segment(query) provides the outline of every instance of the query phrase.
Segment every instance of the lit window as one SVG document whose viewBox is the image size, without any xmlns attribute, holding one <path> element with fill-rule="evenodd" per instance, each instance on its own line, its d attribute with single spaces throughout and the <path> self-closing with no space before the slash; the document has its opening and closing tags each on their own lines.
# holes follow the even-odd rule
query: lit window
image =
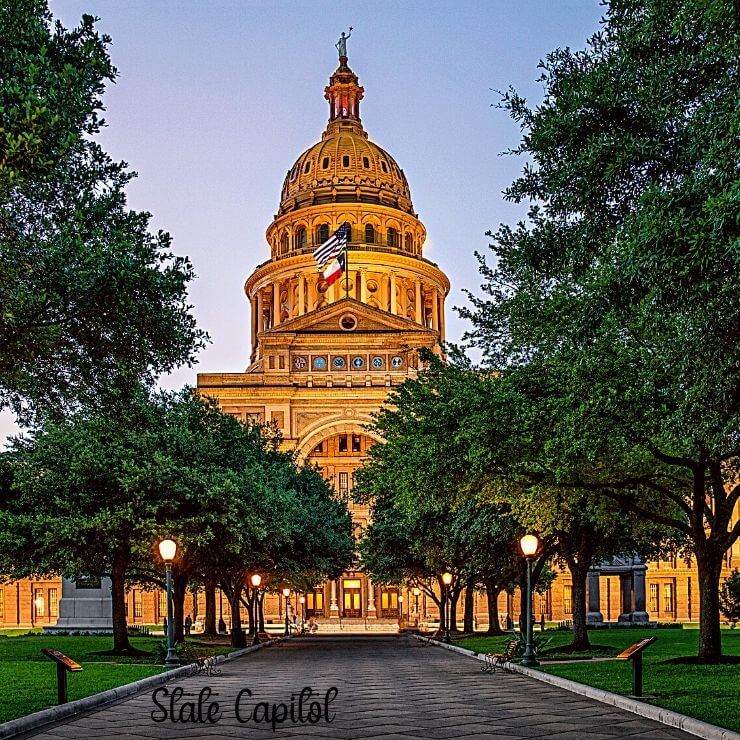
<svg viewBox="0 0 740 740">
<path fill-rule="evenodd" d="M 365 242 L 371 244 L 375 242 L 375 231 L 372 225 L 368 224 L 365 228 Z"/>
<path fill-rule="evenodd" d="M 672 614 L 674 609 L 673 586 L 672 582 L 664 584 L 663 597 L 663 606 L 664 612 Z"/>
<path fill-rule="evenodd" d="M 342 166 L 346 168 L 350 167 L 350 158 L 347 154 L 342 157 Z"/>
<path fill-rule="evenodd" d="M 0 620 L 4 619 L 5 614 L 4 591 L 1 587 L 0 589 Z"/>
<path fill-rule="evenodd" d="M 142 592 L 139 590 L 133 590 L 133 615 L 135 619 L 142 617 Z"/>
<path fill-rule="evenodd" d="M 44 590 L 38 589 L 35 591 L 34 604 L 37 617 L 44 617 L 46 613 L 45 605 L 45 601 L 43 591 Z"/>
<path fill-rule="evenodd" d="M 657 613 L 659 610 L 659 593 L 658 584 L 654 583 L 650 583 L 650 612 L 658 614 Z"/>
<path fill-rule="evenodd" d="M 348 449 L 348 439 L 346 434 L 339 435 L 338 451 L 347 453 Z"/>
<path fill-rule="evenodd" d="M 349 477 L 347 472 L 339 472 L 339 493 L 340 497 L 346 500 L 349 492 Z"/>
<path fill-rule="evenodd" d="M 565 585 L 563 588 L 563 610 L 564 614 L 573 614 L 572 591 L 572 585 Z"/>
<path fill-rule="evenodd" d="M 159 619 L 161 619 L 167 616 L 167 592 L 161 589 L 158 593 L 158 600 L 157 604 Z"/>
<path fill-rule="evenodd" d="M 50 588 L 48 592 L 49 616 L 54 617 L 58 617 L 59 615 L 58 607 L 59 603 L 58 596 L 58 590 L 55 588 Z"/>
</svg>

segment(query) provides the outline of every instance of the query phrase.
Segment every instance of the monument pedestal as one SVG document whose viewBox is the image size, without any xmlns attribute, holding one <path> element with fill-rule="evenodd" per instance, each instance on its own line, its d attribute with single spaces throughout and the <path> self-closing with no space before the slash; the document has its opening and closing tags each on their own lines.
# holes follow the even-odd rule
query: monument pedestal
<svg viewBox="0 0 740 740">
<path fill-rule="evenodd" d="M 90 580 L 76 583 L 73 579 L 62 578 L 62 597 L 59 604 L 59 617 L 56 624 L 52 626 L 44 626 L 45 632 L 53 633 L 58 632 L 91 632 L 107 634 L 112 634 L 112 611 L 111 582 L 109 578 L 105 577 L 94 582 Z"/>
</svg>

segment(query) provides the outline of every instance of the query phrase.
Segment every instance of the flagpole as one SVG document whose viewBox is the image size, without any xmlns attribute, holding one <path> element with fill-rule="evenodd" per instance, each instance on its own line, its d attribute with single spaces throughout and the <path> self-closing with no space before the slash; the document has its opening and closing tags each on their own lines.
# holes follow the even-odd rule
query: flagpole
<svg viewBox="0 0 740 740">
<path fill-rule="evenodd" d="M 351 235 L 351 227 L 349 227 L 345 224 L 346 239 L 345 242 L 345 299 L 349 301 L 349 263 L 348 259 L 349 243 Z"/>
</svg>

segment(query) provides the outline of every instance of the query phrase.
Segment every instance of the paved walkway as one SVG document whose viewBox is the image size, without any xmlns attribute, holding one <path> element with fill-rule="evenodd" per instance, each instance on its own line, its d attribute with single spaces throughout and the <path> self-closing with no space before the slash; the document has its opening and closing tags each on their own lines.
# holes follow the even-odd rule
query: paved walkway
<svg viewBox="0 0 740 740">
<path fill-rule="evenodd" d="M 403 738 L 557 738 L 561 740 L 611 740 L 628 737 L 655 740 L 692 737 L 687 734 L 517 674 L 482 674 L 478 661 L 400 636 L 312 636 L 287 641 L 221 665 L 222 674 L 216 678 L 194 677 L 167 684 L 168 693 L 180 686 L 185 693 L 180 702 L 197 700 L 199 692 L 208 687 L 218 694 L 210 699 L 219 703 L 220 720 L 214 724 L 171 723 L 169 699 L 160 698 L 163 709 L 158 709 L 150 692 L 47 728 L 36 736 L 50 740 L 62 738 L 203 738 L 225 737 Z M 312 712 L 316 723 L 291 723 L 291 693 L 295 720 Z M 239 723 L 235 711 L 236 698 L 241 689 L 249 689 L 253 694 L 242 692 Z M 299 695 L 304 686 L 313 689 L 310 697 L 299 707 Z M 324 715 L 326 701 L 333 721 L 327 725 Z M 151 717 L 162 718 L 166 708 L 168 720 L 156 723 Z M 274 733 L 271 720 L 277 720 Z"/>
</svg>

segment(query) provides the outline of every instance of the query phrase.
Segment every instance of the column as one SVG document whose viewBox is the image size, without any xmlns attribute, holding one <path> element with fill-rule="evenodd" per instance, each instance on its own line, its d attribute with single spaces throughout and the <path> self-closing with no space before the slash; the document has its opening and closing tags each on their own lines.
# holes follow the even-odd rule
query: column
<svg viewBox="0 0 740 740">
<path fill-rule="evenodd" d="M 305 280 L 302 274 L 298 273 L 296 277 L 298 281 L 298 315 L 300 316 L 305 313 Z"/>
<path fill-rule="evenodd" d="M 588 606 L 586 620 L 588 624 L 599 624 L 603 622 L 603 616 L 600 610 L 600 572 L 598 568 L 590 569 L 587 576 Z"/>
<path fill-rule="evenodd" d="M 375 604 L 375 600 L 374 585 L 369 577 L 367 578 L 368 598 L 368 607 L 367 605 L 368 618 L 377 618 L 376 608 Z"/>
<path fill-rule="evenodd" d="M 389 288 L 390 294 L 390 312 L 395 315 L 397 315 L 397 309 L 396 286 L 396 277 L 395 272 L 390 272 L 390 284 Z"/>
<path fill-rule="evenodd" d="M 416 323 L 423 326 L 424 322 L 422 303 L 421 281 L 417 279 L 415 282 L 415 307 Z"/>
<path fill-rule="evenodd" d="M 257 299 L 253 296 L 250 300 L 251 320 L 251 343 L 252 351 L 253 353 L 256 346 L 256 341 L 258 329 L 259 314 L 257 307 Z"/>
<path fill-rule="evenodd" d="M 637 565 L 633 567 L 633 577 L 634 611 L 632 617 L 632 622 L 642 623 L 646 623 L 650 620 L 646 610 L 646 571 L 647 569 L 645 565 Z M 674 585 L 674 610 L 676 602 L 676 590 Z"/>
<path fill-rule="evenodd" d="M 432 329 L 438 332 L 439 328 L 439 319 L 438 308 L 437 293 L 436 289 L 432 289 L 431 299 L 432 319 Z"/>
<path fill-rule="evenodd" d="M 360 299 L 363 304 L 367 304 L 368 297 L 367 294 L 367 274 L 365 269 L 359 271 L 358 276 L 359 281 L 360 279 Z"/>
<path fill-rule="evenodd" d="M 440 338 L 443 343 L 445 340 L 445 328 L 444 305 L 444 294 L 441 292 L 437 294 L 438 298 L 438 309 L 440 329 Z"/>
<path fill-rule="evenodd" d="M 332 579 L 331 583 L 330 610 L 330 618 L 339 618 L 339 611 L 337 603 L 337 598 L 336 581 Z"/>
<path fill-rule="evenodd" d="M 257 333 L 261 333 L 264 329 L 263 320 L 264 322 L 264 314 L 263 297 L 261 289 L 257 291 Z"/>
<path fill-rule="evenodd" d="M 308 312 L 313 311 L 316 306 L 317 298 L 317 278 L 311 278 L 307 280 L 308 284 L 307 286 L 308 290 Z"/>
<path fill-rule="evenodd" d="M 620 574 L 621 607 L 622 611 L 618 618 L 618 622 L 623 623 L 631 623 L 632 619 L 632 576 L 631 572 L 626 574 Z"/>
<path fill-rule="evenodd" d="M 272 326 L 275 327 L 279 325 L 280 321 L 280 287 L 279 282 L 273 282 L 273 317 Z"/>
</svg>

